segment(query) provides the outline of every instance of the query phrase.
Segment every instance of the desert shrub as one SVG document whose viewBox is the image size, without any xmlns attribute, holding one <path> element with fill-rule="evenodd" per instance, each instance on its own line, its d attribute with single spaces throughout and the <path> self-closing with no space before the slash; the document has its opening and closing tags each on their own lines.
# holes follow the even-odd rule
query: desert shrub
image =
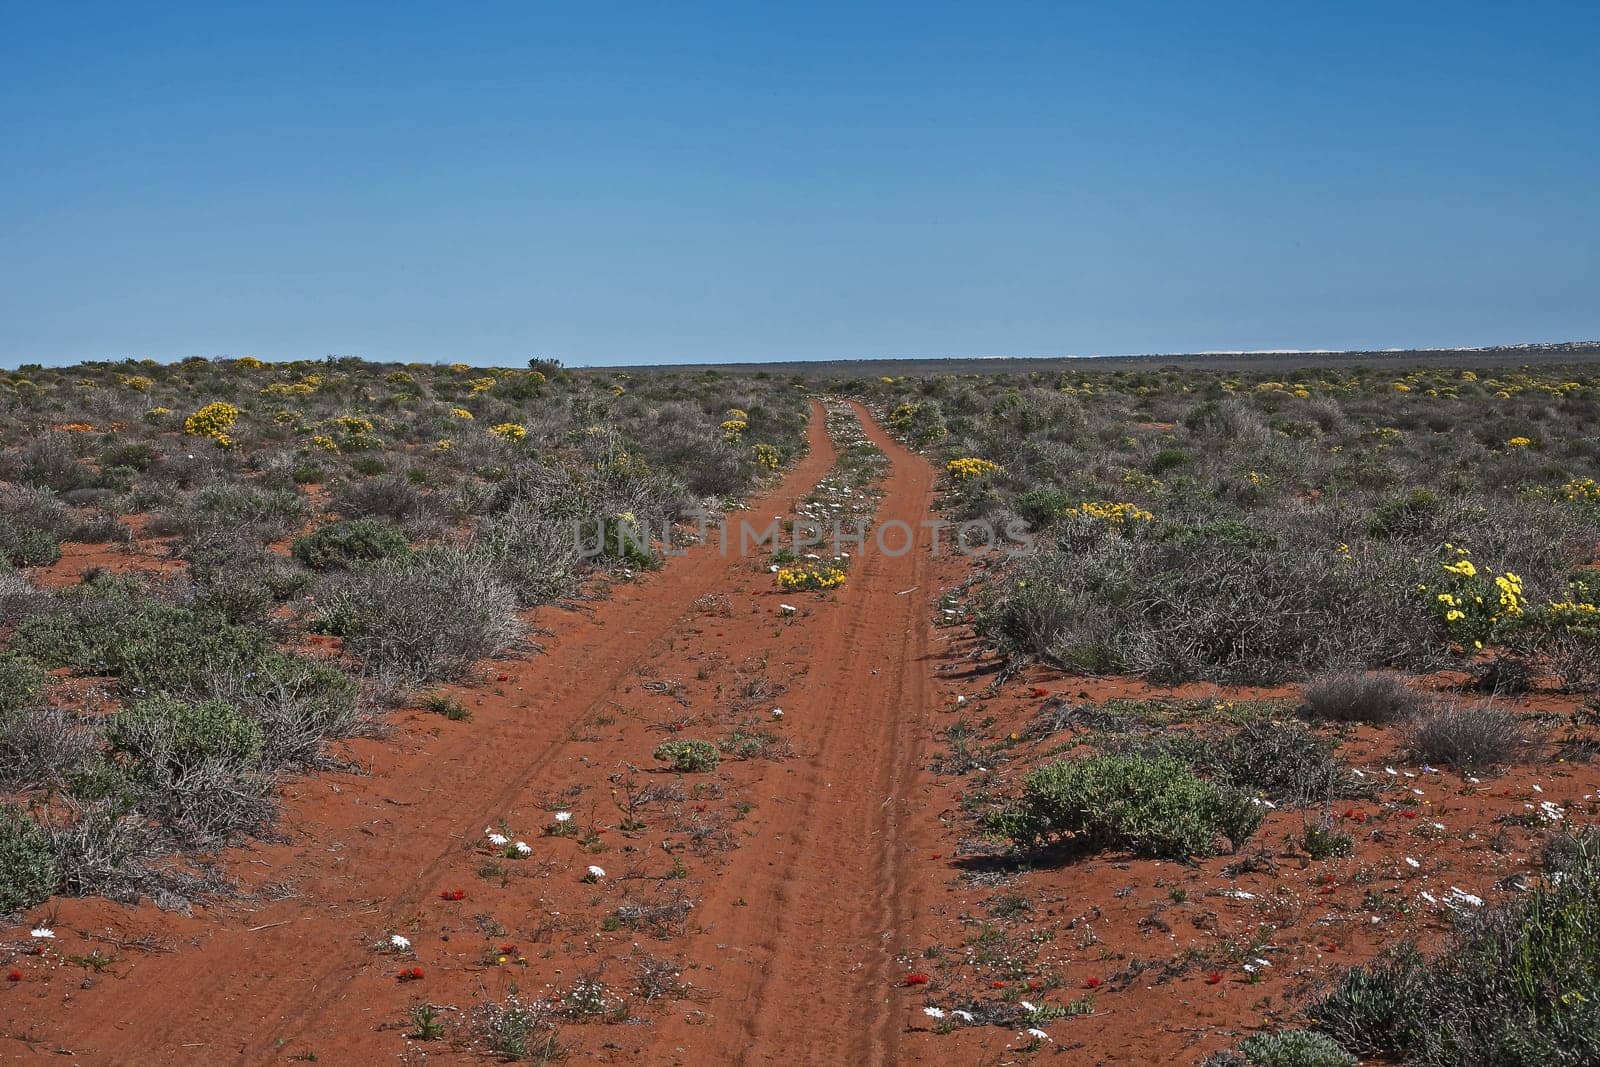
<svg viewBox="0 0 1600 1067">
<path fill-rule="evenodd" d="M 1369 534 L 1377 538 L 1416 536 L 1431 532 L 1435 518 L 1441 510 L 1441 501 L 1437 494 L 1425 489 L 1416 489 L 1398 498 L 1385 502 L 1367 517 L 1366 526 Z"/>
<path fill-rule="evenodd" d="M 0 652 L 0 721 L 4 721 L 10 714 L 35 704 L 41 696 L 47 675 L 43 667 L 30 657 L 11 652 Z"/>
<path fill-rule="evenodd" d="M 1254 1034 L 1239 1043 L 1239 1053 L 1250 1067 L 1356 1067 L 1359 1060 L 1326 1034 L 1310 1030 L 1287 1030 Z"/>
<path fill-rule="evenodd" d="M 1301 671 L 1358 665 L 1428 669 L 1448 662 L 1449 647 L 1436 630 L 1426 604 L 1414 594 L 1420 567 L 1407 552 L 1371 553 L 1354 560 L 1246 543 L 1221 535 L 1182 545 L 1168 541 L 1156 536 L 1101 536 L 1076 545 L 1070 554 L 1045 552 L 1010 569 L 1005 580 L 995 582 L 978 605 L 977 626 L 1007 656 L 1038 656 L 1072 671 L 1128 671 L 1169 683 L 1203 678 L 1232 683 L 1276 683 Z"/>
<path fill-rule="evenodd" d="M 663 742 L 654 749 L 653 759 L 666 763 L 679 773 L 691 773 L 708 772 L 716 769 L 720 762 L 720 753 L 716 745 L 709 741 L 697 739 L 683 739 Z"/>
<path fill-rule="evenodd" d="M 1354 842 L 1352 837 L 1335 829 L 1331 823 L 1326 821 L 1306 825 L 1302 833 L 1301 846 L 1313 860 L 1319 860 L 1352 854 Z"/>
<path fill-rule="evenodd" d="M 359 684 L 334 665 L 280 653 L 269 653 L 247 671 L 221 665 L 206 678 L 202 687 L 209 696 L 240 707 L 260 729 L 263 739 L 261 763 L 268 767 L 304 768 L 322 764 L 325 741 L 361 733 L 368 723 L 359 706 Z"/>
<path fill-rule="evenodd" d="M 471 719 L 471 712 L 460 699 L 448 693 L 438 692 L 424 695 L 420 703 L 426 710 L 452 721 L 466 721 Z"/>
<path fill-rule="evenodd" d="M 1048 525 L 1063 514 L 1065 510 L 1079 501 L 1081 496 L 1054 488 L 1039 488 L 1019 494 L 1012 503 L 1014 510 L 1031 526 L 1037 529 Z"/>
<path fill-rule="evenodd" d="M 150 692 L 192 690 L 215 662 L 248 663 L 261 656 L 267 636 L 258 629 L 230 624 L 212 613 L 196 611 L 156 601 L 135 583 L 102 573 L 58 596 L 52 611 L 31 616 L 18 625 L 14 641 L 16 649 L 46 664 L 117 675 L 125 689 Z"/>
<path fill-rule="evenodd" d="M 475 544 L 486 557 L 493 561 L 496 575 L 513 590 L 522 606 L 534 606 L 556 599 L 572 590 L 576 585 L 579 560 L 575 523 L 554 520 L 528 502 L 520 502 L 508 510 L 486 518 L 479 524 Z"/>
<path fill-rule="evenodd" d="M 400 475 L 385 475 L 380 477 L 343 482 L 334 489 L 331 500 L 333 510 L 347 520 L 362 518 L 378 518 L 397 523 L 413 521 L 422 517 L 426 511 L 426 498 L 422 491 Z"/>
<path fill-rule="evenodd" d="M 41 436 L 31 437 L 7 457 L 0 468 L 9 479 L 27 486 L 63 492 L 95 484 L 94 472 L 77 457 L 70 434 L 48 433 Z"/>
<path fill-rule="evenodd" d="M 1408 687 L 1402 679 L 1392 674 L 1361 672 L 1337 672 L 1316 677 L 1304 689 L 1303 715 L 1315 722 L 1359 722 L 1377 725 L 1389 725 L 1409 719 L 1425 705 L 1425 699 Z"/>
<path fill-rule="evenodd" d="M 110 717 L 106 727 L 107 738 L 114 750 L 126 753 L 146 767 L 165 765 L 181 772 L 211 759 L 241 765 L 256 762 L 265 746 L 262 728 L 234 705 L 220 700 L 189 701 L 161 694 L 137 702 Z"/>
<path fill-rule="evenodd" d="M 256 626 L 270 626 L 272 614 L 279 604 L 304 592 L 314 579 L 308 572 L 274 553 L 253 545 L 216 545 L 191 557 L 189 574 L 194 584 L 190 607 L 198 612 L 216 614 L 231 623 Z"/>
<path fill-rule="evenodd" d="M 300 526 L 306 513 L 306 500 L 295 491 L 265 489 L 250 484 L 219 483 L 205 486 L 171 510 L 162 513 L 152 527 L 155 531 L 177 533 L 184 541 L 187 552 L 193 553 L 216 543 L 244 540 L 262 544 L 286 537 Z"/>
<path fill-rule="evenodd" d="M 60 539 L 50 534 L 47 530 L 25 525 L 18 520 L 8 516 L 0 516 L 0 556 L 11 565 L 22 567 L 33 566 L 49 566 L 61 558 Z"/>
<path fill-rule="evenodd" d="M 988 825 L 1026 850 L 1071 836 L 1093 847 L 1125 848 L 1140 854 L 1181 859 L 1215 854 L 1217 837 L 1223 836 L 1235 849 L 1252 835 L 1262 818 L 1261 810 L 1244 793 L 1200 779 L 1187 764 L 1174 758 L 1112 755 L 1051 763 L 1028 774 L 1018 803 L 987 818 Z"/>
<path fill-rule="evenodd" d="M 1519 721 L 1514 714 L 1491 707 L 1441 709 L 1418 720 L 1409 733 L 1409 747 L 1415 758 L 1431 763 L 1439 763 L 1467 772 L 1495 767 L 1512 761 L 1523 739 Z"/>
<path fill-rule="evenodd" d="M 1317 1027 L 1356 1053 L 1390 1058 L 1423 1067 L 1476 1067 L 1480 1065 L 1576 1067 L 1600 1061 L 1600 942 L 1592 936 L 1600 917 L 1600 879 L 1593 837 L 1560 839 L 1560 865 L 1524 896 L 1474 913 L 1438 955 L 1425 960 L 1413 945 L 1403 945 L 1377 961 L 1346 971 L 1310 1009 Z"/>
<path fill-rule="evenodd" d="M 263 769 L 226 758 L 210 758 L 182 765 L 155 760 L 138 766 L 132 777 L 137 812 L 153 820 L 178 847 L 205 848 L 226 844 L 245 834 L 258 833 L 270 824 L 277 810 L 273 781 Z"/>
<path fill-rule="evenodd" d="M 4 555 L 0 553 L 0 625 L 8 625 L 38 610 L 47 596 L 36 587 L 22 574 L 16 571 Z"/>
<path fill-rule="evenodd" d="M 0 914 L 14 913 L 37 904 L 48 898 L 57 888 L 58 880 L 49 838 L 41 827 L 14 805 L 0 805 Z"/>
<path fill-rule="evenodd" d="M 1295 722 L 1258 721 L 1245 724 L 1236 730 L 1198 745 L 1191 758 L 1202 771 L 1242 789 L 1263 793 L 1275 800 L 1301 803 L 1349 795 L 1356 791 L 1356 781 L 1333 757 L 1330 744 Z"/>
<path fill-rule="evenodd" d="M 545 1001 L 525 1001 L 513 990 L 502 1002 L 490 1001 L 477 1005 L 472 1014 L 473 1027 L 488 1049 L 503 1060 L 541 1064 L 558 1062 L 565 1057 L 565 1051 L 559 1043 L 551 1006 Z"/>
<path fill-rule="evenodd" d="M 79 727 L 68 713 L 53 707 L 29 707 L 0 717 L 0 789 L 12 792 L 68 781 L 99 749 L 99 740 L 93 732 Z"/>
<path fill-rule="evenodd" d="M 515 594 L 496 577 L 492 563 L 480 554 L 457 548 L 434 548 L 400 559 L 376 561 L 336 578 L 318 598 L 312 624 L 344 638 L 346 650 L 358 657 L 369 671 L 396 675 L 418 682 L 459 679 L 477 660 L 506 651 L 522 634 Z"/>
<path fill-rule="evenodd" d="M 292 556 L 306 566 L 318 571 L 349 567 L 358 563 L 406 556 L 412 549 L 403 531 L 387 522 L 370 518 L 359 518 L 334 522 L 295 540 L 291 547 Z"/>
</svg>

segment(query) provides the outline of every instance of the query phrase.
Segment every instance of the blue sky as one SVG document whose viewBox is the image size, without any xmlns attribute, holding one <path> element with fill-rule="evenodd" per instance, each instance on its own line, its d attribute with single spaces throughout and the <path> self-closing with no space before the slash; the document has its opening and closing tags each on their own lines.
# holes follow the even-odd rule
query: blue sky
<svg viewBox="0 0 1600 1067">
<path fill-rule="evenodd" d="M 892 356 L 1089 353 L 1468 344 L 1600 338 L 1600 4 L 542 4 L 198 4 L 5 3 L 0 16 L 0 363 L 229 354 L 519 363 L 537 353 L 575 364 Z"/>
</svg>

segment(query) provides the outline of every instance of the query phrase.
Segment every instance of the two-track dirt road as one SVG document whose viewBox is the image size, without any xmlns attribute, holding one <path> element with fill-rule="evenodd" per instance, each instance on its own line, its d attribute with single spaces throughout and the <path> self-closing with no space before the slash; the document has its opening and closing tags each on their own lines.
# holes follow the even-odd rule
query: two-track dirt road
<svg viewBox="0 0 1600 1067">
<path fill-rule="evenodd" d="M 707 543 L 577 612 L 552 608 L 535 613 L 544 653 L 491 665 L 487 685 L 462 691 L 474 718 L 458 724 L 415 712 L 401 717 L 395 739 L 354 743 L 351 753 L 369 773 L 320 775 L 292 783 L 284 796 L 283 840 L 229 852 L 222 864 L 252 896 L 189 918 L 77 899 L 54 902 L 62 955 L 99 949 L 117 962 L 94 974 L 63 962 L 10 989 L 0 1004 L 0 1059 L 89 1063 L 376 1063 L 403 1056 L 470 1061 L 471 1005 L 511 993 L 557 999 L 580 977 L 603 983 L 626 1005 L 627 1025 L 563 1017 L 562 1039 L 576 1056 L 635 1063 L 893 1063 L 906 1020 L 897 990 L 920 899 L 906 866 L 920 844 L 909 827 L 935 693 L 933 603 L 959 562 L 934 559 L 923 523 L 933 503 L 934 471 L 857 409 L 870 438 L 891 460 L 876 518 L 917 530 L 918 544 L 901 555 L 865 549 L 843 587 L 829 594 L 779 594 L 762 559 Z M 713 779 L 681 782 L 651 770 L 650 751 L 666 734 L 713 735 L 728 724 L 733 693 L 780 694 L 784 717 L 773 724 L 793 758 L 727 762 Z M 814 404 L 809 455 L 749 511 L 756 520 L 786 514 L 831 469 L 836 453 Z M 683 967 L 683 983 L 673 996 L 640 1000 L 629 971 L 654 954 Z M 678 926 L 641 931 L 614 918 L 670 892 L 693 906 Z M 407 1008 L 423 1002 L 444 1006 L 454 1039 L 425 1043 L 407 1039 Z M 534 845 L 527 861 L 488 856 L 481 835 L 501 825 Z M 574 838 L 544 834 L 555 808 L 571 808 L 585 830 Z M 663 787 L 651 806 L 627 809 L 641 776 Z M 399 957 L 382 949 L 391 932 L 409 937 L 414 947 Z M 598 885 L 581 879 L 588 863 L 609 868 Z M 415 965 L 425 977 L 399 984 L 397 974 Z"/>
</svg>

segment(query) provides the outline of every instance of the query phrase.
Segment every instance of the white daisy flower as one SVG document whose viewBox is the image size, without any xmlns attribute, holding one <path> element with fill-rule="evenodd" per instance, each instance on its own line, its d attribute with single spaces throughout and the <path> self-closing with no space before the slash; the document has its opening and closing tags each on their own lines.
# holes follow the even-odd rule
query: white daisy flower
<svg viewBox="0 0 1600 1067">
<path fill-rule="evenodd" d="M 529 844 L 524 841 L 516 841 L 514 847 L 519 856 L 530 856 L 533 850 Z"/>
<path fill-rule="evenodd" d="M 510 843 L 510 839 L 504 835 L 497 832 L 490 832 L 487 836 L 488 843 L 496 847 L 503 847 Z"/>
<path fill-rule="evenodd" d="M 38 939 L 54 939 L 56 936 L 52 929 L 45 927 L 40 927 L 31 930 L 31 937 Z"/>
<path fill-rule="evenodd" d="M 572 813 L 568 811 L 559 811 L 554 814 L 554 818 L 557 823 L 565 823 L 571 820 L 572 816 Z"/>
<path fill-rule="evenodd" d="M 587 869 L 587 873 L 590 878 L 598 880 L 605 877 L 606 873 L 604 869 L 596 865 L 590 865 Z"/>
<path fill-rule="evenodd" d="M 1025 1000 L 1019 1002 L 1020 1007 L 1029 1012 L 1035 1012 L 1038 1010 L 1035 1005 Z"/>
<path fill-rule="evenodd" d="M 773 708 L 771 714 L 774 719 L 781 719 L 784 713 L 781 708 Z"/>
<path fill-rule="evenodd" d="M 398 951 L 405 951 L 411 948 L 411 941 L 407 938 L 398 934 L 394 934 L 389 938 L 389 943 L 392 948 Z"/>
<path fill-rule="evenodd" d="M 1414 869 L 1420 869 L 1420 864 L 1418 860 L 1408 856 L 1404 858 L 1407 865 Z"/>
<path fill-rule="evenodd" d="M 1029 1028 L 1026 1032 L 1027 1035 L 1038 1040 L 1050 1040 L 1050 1036 L 1046 1031 L 1036 1028 Z"/>
<path fill-rule="evenodd" d="M 924 1014 L 931 1018 L 938 1019 L 944 1019 L 946 1014 L 944 1010 L 934 1006 L 928 1006 L 923 1009 Z"/>
<path fill-rule="evenodd" d="M 975 1017 L 971 1012 L 957 1009 L 952 1013 L 965 1022 L 970 1023 L 975 1021 Z"/>
</svg>

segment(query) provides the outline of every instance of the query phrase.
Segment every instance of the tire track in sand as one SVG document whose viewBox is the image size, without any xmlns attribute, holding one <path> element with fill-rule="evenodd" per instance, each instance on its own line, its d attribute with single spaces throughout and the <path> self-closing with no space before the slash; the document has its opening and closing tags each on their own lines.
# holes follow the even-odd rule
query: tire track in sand
<svg viewBox="0 0 1600 1067">
<path fill-rule="evenodd" d="M 717 945 L 718 972 L 708 1025 L 680 1015 L 661 1020 L 648 1062 L 882 1064 L 898 1062 L 898 1039 L 903 1027 L 895 956 L 913 947 L 918 897 L 907 874 L 911 855 L 922 842 L 908 839 L 905 815 L 913 802 L 933 700 L 931 607 L 940 565 L 931 552 L 932 533 L 922 528 L 934 501 L 935 474 L 927 461 L 895 442 L 861 405 L 852 405 L 869 438 L 891 461 L 875 523 L 904 522 L 917 534 L 914 549 L 896 557 L 869 548 L 858 561 L 840 595 L 844 609 L 840 625 L 813 638 L 811 666 L 803 687 L 786 698 L 790 735 L 806 754 L 803 781 L 778 799 L 785 804 L 782 833 L 740 847 L 696 912 L 703 938 Z"/>
</svg>

